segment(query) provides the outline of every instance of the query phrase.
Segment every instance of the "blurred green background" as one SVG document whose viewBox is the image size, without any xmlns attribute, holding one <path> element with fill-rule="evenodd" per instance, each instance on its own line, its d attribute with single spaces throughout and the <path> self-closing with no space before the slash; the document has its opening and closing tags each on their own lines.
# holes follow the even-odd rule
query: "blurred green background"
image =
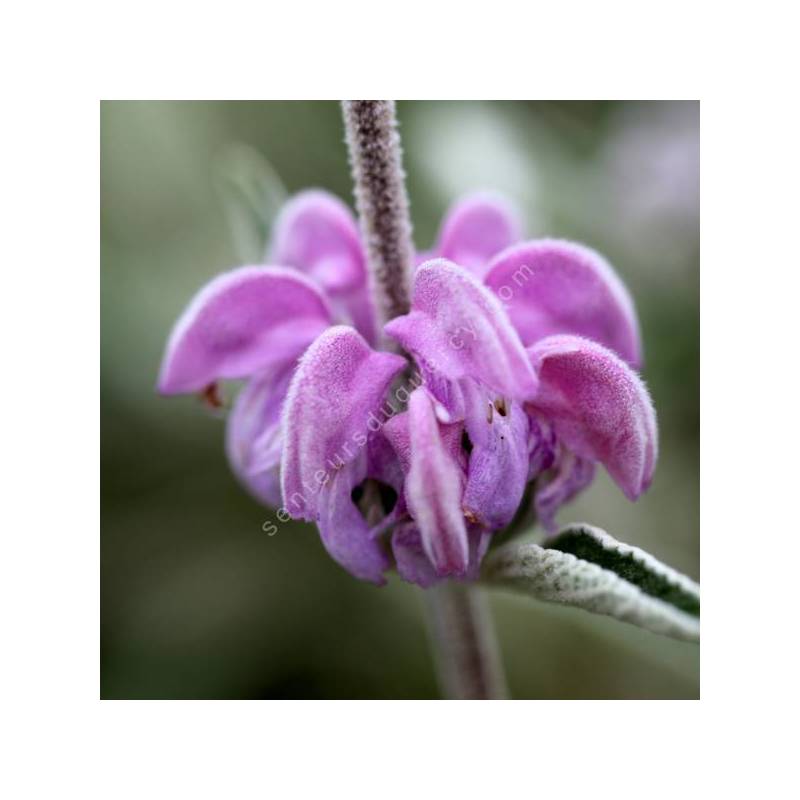
<svg viewBox="0 0 800 800">
<path fill-rule="evenodd" d="M 312 526 L 290 523 L 269 538 L 260 527 L 275 515 L 252 500 L 232 478 L 223 451 L 223 420 L 210 416 L 193 398 L 158 399 L 153 390 L 162 350 L 171 325 L 195 291 L 218 271 L 240 264 L 248 228 L 231 229 L 231 192 L 221 191 L 221 171 L 267 176 L 270 164 L 289 192 L 318 185 L 350 201 L 351 189 L 339 107 L 331 102 L 103 102 L 101 109 L 101 496 L 101 697 L 106 698 L 435 698 L 437 691 L 419 591 L 393 577 L 382 590 L 354 580 L 326 555 Z M 417 247 L 428 248 L 447 205 L 463 191 L 488 187 L 508 194 L 524 210 L 528 234 L 576 238 L 605 253 L 626 281 L 639 307 L 646 353 L 645 375 L 659 414 L 661 454 L 652 490 L 634 505 L 628 502 L 603 473 L 587 493 L 560 513 L 560 522 L 589 521 L 699 580 L 699 105 L 694 102 L 425 102 L 398 103 Z M 512 693 L 515 698 L 695 698 L 699 696 L 699 647 L 662 638 L 609 619 L 493 591 L 491 600 Z"/>
</svg>

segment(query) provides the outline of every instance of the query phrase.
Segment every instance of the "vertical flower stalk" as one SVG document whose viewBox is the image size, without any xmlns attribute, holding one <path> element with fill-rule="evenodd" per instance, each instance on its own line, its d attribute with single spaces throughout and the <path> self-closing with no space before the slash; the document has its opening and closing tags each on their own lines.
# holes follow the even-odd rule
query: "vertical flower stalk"
<svg viewBox="0 0 800 800">
<path fill-rule="evenodd" d="M 378 300 L 383 323 L 409 312 L 409 286 L 414 255 L 409 208 L 394 101 L 360 101 L 343 101 L 343 110 L 357 209 L 371 273 L 379 295 Z"/>
<path fill-rule="evenodd" d="M 430 634 L 434 642 L 439 681 L 447 697 L 453 699 L 507 699 L 508 693 L 488 605 L 484 594 L 476 587 L 450 582 L 429 589 L 426 598 L 428 603 Z"/>
<path fill-rule="evenodd" d="M 358 214 L 372 279 L 383 324 L 409 312 L 409 287 L 414 261 L 411 223 L 394 101 L 342 101 L 343 113 Z M 501 699 L 507 696 L 503 671 L 488 609 L 479 588 L 450 581 L 427 591 L 431 632 L 440 682 L 445 696 L 454 699 Z"/>
</svg>

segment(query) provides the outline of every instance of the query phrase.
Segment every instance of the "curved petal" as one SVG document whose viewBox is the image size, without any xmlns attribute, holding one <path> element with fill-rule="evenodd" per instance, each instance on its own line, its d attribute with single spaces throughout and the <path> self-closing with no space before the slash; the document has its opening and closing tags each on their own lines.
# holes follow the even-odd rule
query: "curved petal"
<svg viewBox="0 0 800 800">
<path fill-rule="evenodd" d="M 284 268 L 248 266 L 225 273 L 214 279 L 197 294 L 173 328 L 161 367 L 158 388 L 163 395 L 200 391 L 216 380 L 249 377 L 273 366 L 298 357 L 309 343 L 331 324 L 332 316 L 328 304 L 316 285 L 297 271 Z"/>
<path fill-rule="evenodd" d="M 535 497 L 535 505 L 537 518 L 548 533 L 554 533 L 557 529 L 555 516 L 559 508 L 574 498 L 580 492 L 591 484 L 595 473 L 595 465 L 592 461 L 576 456 L 568 450 L 562 448 L 554 474 L 551 480 L 543 486 L 537 486 Z"/>
<path fill-rule="evenodd" d="M 483 277 L 488 263 L 492 257 L 521 238 L 521 226 L 519 213 L 510 203 L 500 196 L 489 193 L 476 193 L 462 198 L 453 205 L 446 215 L 439 234 L 436 250 L 437 254 L 466 268 L 479 278 Z"/>
<path fill-rule="evenodd" d="M 547 337 L 528 350 L 539 377 L 540 387 L 536 399 L 528 405 L 536 413 L 548 419 L 553 425 L 557 437 L 578 456 L 601 462 L 629 499 L 634 500 L 650 486 L 657 456 L 657 431 L 655 414 L 651 399 L 642 381 L 630 367 L 611 351 L 590 340 L 566 335 Z"/>
<path fill-rule="evenodd" d="M 385 438 L 391 445 L 396 458 L 403 473 L 408 473 L 411 465 L 411 415 L 406 411 L 393 417 L 383 425 L 383 434 Z M 467 466 L 466 454 L 462 447 L 463 423 L 456 423 L 450 424 L 439 422 L 438 430 L 444 450 L 463 472 L 466 472 Z"/>
<path fill-rule="evenodd" d="M 392 535 L 391 544 L 397 570 L 400 577 L 406 581 L 427 588 L 441 581 L 443 577 L 436 570 L 426 555 L 419 530 L 414 522 L 406 522 L 397 526 Z M 478 580 L 481 562 L 488 548 L 491 538 L 491 533 L 475 525 L 470 525 L 467 530 L 469 553 L 469 565 L 462 578 L 466 580 Z"/>
<path fill-rule="evenodd" d="M 417 526 L 413 521 L 399 524 L 392 533 L 391 542 L 392 551 L 399 576 L 406 581 L 420 586 L 427 589 L 441 580 L 436 570 L 424 550 L 420 533 Z"/>
<path fill-rule="evenodd" d="M 250 381 L 239 393 L 227 422 L 226 435 L 226 451 L 235 475 L 255 497 L 266 504 L 275 507 L 281 506 L 281 498 L 279 472 L 281 456 L 282 438 L 280 421 L 281 412 L 295 364 L 291 362 Z"/>
<path fill-rule="evenodd" d="M 388 322 L 384 329 L 422 364 L 424 372 L 432 372 L 449 381 L 470 377 L 479 381 L 500 395 L 522 401 L 534 397 L 536 390 L 537 380 L 520 341 L 497 298 L 464 269 L 444 259 L 437 259 L 422 265 L 415 273 L 411 312 Z"/>
<path fill-rule="evenodd" d="M 471 518 L 490 530 L 498 530 L 511 522 L 523 497 L 529 470 L 529 425 L 527 415 L 519 403 L 494 401 L 489 395 L 479 390 L 474 393 L 465 422 L 465 426 L 472 448 L 469 458 L 468 475 L 462 505 Z"/>
<path fill-rule="evenodd" d="M 590 338 L 611 349 L 636 368 L 641 363 L 641 344 L 637 318 L 632 300 L 624 284 L 606 260 L 593 250 L 578 244 L 557 240 L 539 240 L 516 245 L 497 255 L 489 266 L 485 282 L 502 301 L 523 342 L 527 346 L 546 336 L 557 334 L 573 334 Z"/>
<path fill-rule="evenodd" d="M 555 460 L 557 444 L 555 434 L 550 424 L 535 415 L 528 413 L 529 433 L 528 443 L 529 463 L 528 481 L 532 481 L 544 471 L 551 468 Z"/>
<path fill-rule="evenodd" d="M 390 560 L 380 542 L 372 536 L 368 524 L 351 498 L 352 491 L 365 477 L 366 454 L 362 453 L 359 457 L 331 474 L 330 479 L 320 492 L 318 526 L 323 544 L 330 555 L 349 572 L 360 579 L 380 585 L 384 584 L 383 572 L 390 566 Z"/>
<path fill-rule="evenodd" d="M 310 275 L 333 295 L 362 285 L 366 280 L 366 267 L 356 222 L 349 208 L 338 198 L 322 190 L 307 190 L 296 195 L 286 203 L 276 220 L 269 261 L 298 268 Z"/>
<path fill-rule="evenodd" d="M 335 472 L 357 457 L 367 445 L 371 429 L 370 420 L 379 408 L 393 378 L 407 363 L 398 355 L 373 351 L 358 332 L 346 326 L 335 326 L 322 333 L 305 352 L 292 378 L 283 414 L 284 443 L 281 476 L 284 506 L 292 516 L 312 520 L 319 514 L 319 492 Z"/>
<path fill-rule="evenodd" d="M 420 531 L 423 549 L 439 575 L 465 575 L 469 562 L 469 544 L 461 504 L 463 485 L 463 474 L 457 463 L 448 451 L 440 433 L 432 402 L 426 391 L 422 387 L 411 394 L 408 413 L 409 449 L 409 468 L 405 486 L 406 503 Z"/>
<path fill-rule="evenodd" d="M 355 326 L 370 343 L 374 343 L 377 331 L 375 310 L 369 289 L 365 258 L 356 221 L 349 208 L 335 196 L 321 190 L 308 190 L 298 194 L 285 205 L 276 221 L 269 261 L 297 268 L 306 273 L 319 283 L 331 297 L 334 304 L 349 316 Z"/>
</svg>

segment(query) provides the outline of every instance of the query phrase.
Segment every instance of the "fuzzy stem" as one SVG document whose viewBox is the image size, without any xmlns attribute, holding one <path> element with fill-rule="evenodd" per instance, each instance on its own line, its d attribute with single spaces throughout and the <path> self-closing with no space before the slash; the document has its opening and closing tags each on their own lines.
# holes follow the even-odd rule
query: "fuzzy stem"
<svg viewBox="0 0 800 800">
<path fill-rule="evenodd" d="M 503 669 L 486 599 L 478 587 L 448 581 L 426 592 L 430 616 L 430 625 L 440 683 L 447 699 L 506 699 L 508 695 Z"/>
<path fill-rule="evenodd" d="M 408 201 L 402 164 L 400 142 L 393 101 L 343 101 L 342 106 L 360 224 L 383 322 L 409 312 L 409 286 L 414 257 Z M 478 587 L 448 582 L 427 591 L 430 626 L 439 674 L 445 696 L 456 699 L 499 699 L 507 696 L 503 671 L 488 609 Z"/>
<path fill-rule="evenodd" d="M 343 112 L 357 207 L 371 273 L 375 284 L 383 323 L 409 311 L 409 285 L 414 253 L 411 235 L 411 226 L 394 101 L 342 101 Z"/>
</svg>

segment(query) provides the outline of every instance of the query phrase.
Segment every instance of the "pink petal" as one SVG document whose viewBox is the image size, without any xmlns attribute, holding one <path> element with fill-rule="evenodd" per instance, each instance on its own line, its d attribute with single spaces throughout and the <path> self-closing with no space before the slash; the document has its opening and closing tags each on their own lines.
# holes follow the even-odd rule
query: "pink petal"
<svg viewBox="0 0 800 800">
<path fill-rule="evenodd" d="M 528 418 L 521 404 L 511 401 L 498 402 L 484 391 L 474 391 L 464 425 L 473 448 L 469 456 L 467 482 L 463 498 L 463 508 L 482 526 L 491 530 L 499 530 L 511 522 L 523 496 L 529 473 L 529 427 Z"/>
<path fill-rule="evenodd" d="M 375 342 L 377 331 L 375 310 L 369 285 L 365 258 L 356 221 L 349 208 L 335 196 L 320 190 L 310 190 L 299 193 L 286 204 L 276 222 L 270 257 L 271 262 L 297 268 L 310 276 L 322 286 L 331 299 L 334 306 L 349 318 L 357 329 L 371 344 Z"/>
<path fill-rule="evenodd" d="M 360 511 L 351 498 L 352 489 L 365 478 L 366 453 L 362 453 L 355 460 L 332 473 L 329 481 L 322 490 L 319 500 L 319 516 L 318 525 L 322 541 L 327 551 L 339 564 L 356 577 L 380 585 L 384 584 L 383 572 L 390 567 L 390 560 L 379 541 L 372 536 L 368 525 Z"/>
<path fill-rule="evenodd" d="M 443 578 L 432 565 L 425 552 L 418 527 L 412 521 L 397 526 L 392 535 L 391 544 L 398 574 L 405 581 L 427 588 L 440 582 Z M 480 572 L 480 564 L 489 546 L 491 534 L 478 526 L 470 525 L 467 532 L 469 551 L 469 565 L 464 575 L 459 577 L 465 580 L 477 580 Z"/>
<path fill-rule="evenodd" d="M 557 334 L 573 334 L 590 338 L 611 349 L 636 368 L 641 363 L 641 345 L 637 318 L 632 300 L 626 288 L 611 266 L 597 252 L 578 244 L 557 240 L 539 240 L 516 245 L 497 255 L 489 266 L 485 282 L 502 301 L 523 342 L 527 346 L 546 336 Z"/>
<path fill-rule="evenodd" d="M 284 506 L 293 517 L 314 520 L 319 512 L 319 492 L 335 472 L 357 457 L 366 447 L 371 430 L 369 423 L 371 416 L 378 413 L 392 379 L 407 363 L 401 356 L 373 351 L 358 332 L 345 326 L 335 326 L 322 333 L 305 352 L 291 382 L 283 414 L 284 445 L 281 475 Z"/>
<path fill-rule="evenodd" d="M 649 395 L 639 376 L 614 353 L 593 341 L 574 336 L 564 335 L 545 338 L 529 349 L 531 360 L 539 376 L 540 386 L 539 392 L 528 408 L 552 423 L 558 438 L 580 457 L 602 462 L 629 499 L 634 500 L 650 486 L 657 456 L 657 429 L 654 409 Z"/>
<path fill-rule="evenodd" d="M 403 473 L 408 473 L 411 463 L 411 446 L 410 413 L 406 411 L 393 417 L 386 422 L 382 429 L 383 436 L 391 444 L 395 457 L 398 461 Z M 462 422 L 447 424 L 439 421 L 438 431 L 445 451 L 465 473 L 467 466 L 466 455 L 462 446 L 462 438 L 464 427 Z"/>
<path fill-rule="evenodd" d="M 418 528 L 414 522 L 406 522 L 397 526 L 392 534 L 391 545 L 398 574 L 403 580 L 420 586 L 427 589 L 441 580 L 436 570 L 424 550 L 420 533 Z"/>
<path fill-rule="evenodd" d="M 237 477 L 255 497 L 267 505 L 277 507 L 281 506 L 281 498 L 279 472 L 282 445 L 281 412 L 295 364 L 291 362 L 250 381 L 239 394 L 227 422 L 226 439 L 226 448 L 229 460 Z"/>
<path fill-rule="evenodd" d="M 519 338 L 496 297 L 464 269 L 444 259 L 437 259 L 424 264 L 415 272 L 411 313 L 388 322 L 384 330 L 416 358 L 425 372 L 436 373 L 438 379 L 456 381 L 466 377 L 474 378 L 502 396 L 523 400 L 533 397 L 538 383 Z"/>
<path fill-rule="evenodd" d="M 557 531 L 555 516 L 560 507 L 570 501 L 593 482 L 595 471 L 595 464 L 590 460 L 578 457 L 565 448 L 561 448 L 554 476 L 543 486 L 537 485 L 535 497 L 535 505 L 537 518 L 547 532 L 551 534 Z"/>
<path fill-rule="evenodd" d="M 349 208 L 335 196 L 320 190 L 307 190 L 296 195 L 285 205 L 276 221 L 270 255 L 271 262 L 297 268 L 309 274 L 332 295 L 364 285 L 366 278 L 365 262 L 356 222 Z"/>
<path fill-rule="evenodd" d="M 448 451 L 440 433 L 432 402 L 425 389 L 419 388 L 412 393 L 409 401 L 408 428 L 410 436 L 409 467 L 405 489 L 406 503 L 419 529 L 425 553 L 440 575 L 465 575 L 469 562 L 469 544 L 461 504 L 463 485 L 463 474 L 456 461 Z"/>
<path fill-rule="evenodd" d="M 518 211 L 503 198 L 489 193 L 477 193 L 463 198 L 453 205 L 446 215 L 439 234 L 436 250 L 437 254 L 466 268 L 479 278 L 483 277 L 489 260 L 502 250 L 521 239 L 521 225 Z"/>
<path fill-rule="evenodd" d="M 225 273 L 215 278 L 196 295 L 173 328 L 162 364 L 158 385 L 159 391 L 165 395 L 200 391 L 216 380 L 250 377 L 270 367 L 298 357 L 309 343 L 331 323 L 332 317 L 328 304 L 315 284 L 297 271 L 276 267 L 247 266 Z"/>
</svg>

